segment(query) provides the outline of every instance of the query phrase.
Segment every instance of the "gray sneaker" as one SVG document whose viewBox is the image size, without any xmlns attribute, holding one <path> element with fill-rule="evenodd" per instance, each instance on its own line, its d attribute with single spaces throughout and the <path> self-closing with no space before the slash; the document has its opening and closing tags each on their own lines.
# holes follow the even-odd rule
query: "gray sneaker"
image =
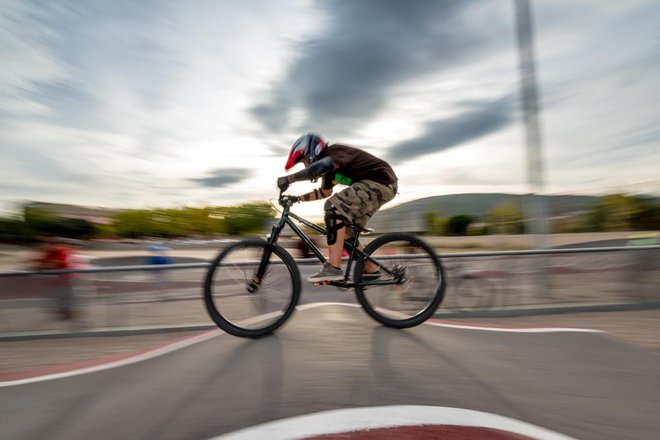
<svg viewBox="0 0 660 440">
<path fill-rule="evenodd" d="M 341 269 L 337 268 L 333 266 L 329 263 L 324 263 L 324 264 L 321 270 L 313 275 L 307 278 L 307 282 L 316 283 L 330 281 L 339 281 L 344 279 L 344 275 Z"/>
</svg>

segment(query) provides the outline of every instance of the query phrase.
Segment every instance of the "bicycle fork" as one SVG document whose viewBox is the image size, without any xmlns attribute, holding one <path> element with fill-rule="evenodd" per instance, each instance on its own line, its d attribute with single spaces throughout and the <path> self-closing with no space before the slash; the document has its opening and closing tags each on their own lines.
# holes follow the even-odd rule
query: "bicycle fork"
<svg viewBox="0 0 660 440">
<path fill-rule="evenodd" d="M 269 261 L 273 251 L 275 244 L 284 225 L 283 221 L 281 220 L 277 224 L 273 226 L 271 233 L 267 238 L 268 244 L 265 248 L 258 267 L 252 278 L 247 284 L 246 289 L 249 293 L 256 293 L 262 283 L 268 267 Z"/>
</svg>

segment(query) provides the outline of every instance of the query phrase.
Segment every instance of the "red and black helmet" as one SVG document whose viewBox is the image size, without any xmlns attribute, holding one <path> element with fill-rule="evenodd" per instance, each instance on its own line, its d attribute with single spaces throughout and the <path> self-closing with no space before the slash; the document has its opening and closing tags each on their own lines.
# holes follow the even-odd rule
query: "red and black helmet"
<svg viewBox="0 0 660 440">
<path fill-rule="evenodd" d="M 319 135 L 309 133 L 302 136 L 296 140 L 291 149 L 284 169 L 287 171 L 304 158 L 307 158 L 311 164 L 324 152 L 327 147 L 327 144 Z"/>
</svg>

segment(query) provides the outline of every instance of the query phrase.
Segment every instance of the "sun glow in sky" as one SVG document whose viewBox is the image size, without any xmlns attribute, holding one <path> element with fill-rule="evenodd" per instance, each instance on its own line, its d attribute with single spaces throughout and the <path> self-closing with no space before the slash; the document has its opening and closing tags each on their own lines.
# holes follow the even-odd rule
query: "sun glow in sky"
<svg viewBox="0 0 660 440">
<path fill-rule="evenodd" d="M 121 208 L 143 208 L 237 204 L 276 197 L 275 179 L 282 174 L 289 146 L 302 132 L 315 131 L 332 141 L 361 147 L 391 162 L 400 179 L 398 203 L 426 196 L 466 192 L 528 192 L 523 132 L 520 115 L 518 58 L 515 44 L 513 2 L 467 1 L 369 1 L 255 0 L 240 2 L 195 0 L 190 2 L 144 1 L 1 1 L 0 13 L 0 191 L 0 211 L 15 210 L 26 200 Z M 546 193 L 660 192 L 660 27 L 660 4 L 653 1 L 574 1 L 533 2 L 544 142 Z M 299 207 L 300 213 L 320 214 L 320 201 Z M 293 193 L 307 191 L 314 186 L 303 183 L 292 186 Z"/>
</svg>

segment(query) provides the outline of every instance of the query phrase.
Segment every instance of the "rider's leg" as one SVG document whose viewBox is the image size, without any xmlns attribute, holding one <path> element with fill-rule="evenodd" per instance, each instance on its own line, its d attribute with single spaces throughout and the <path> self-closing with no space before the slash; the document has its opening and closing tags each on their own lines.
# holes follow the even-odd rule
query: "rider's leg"
<svg viewBox="0 0 660 440">
<path fill-rule="evenodd" d="M 396 184 L 384 185 L 371 181 L 363 181 L 354 183 L 340 192 L 335 194 L 328 199 L 324 208 L 326 228 L 328 232 L 329 259 L 328 264 L 322 271 L 307 280 L 314 282 L 318 279 L 324 278 L 329 271 L 331 277 L 336 275 L 331 272 L 341 272 L 338 268 L 340 267 L 344 241 L 347 234 L 345 227 L 348 218 L 351 223 L 362 224 L 355 221 L 364 218 L 362 226 L 366 224 L 369 218 L 386 202 L 392 199 L 396 193 Z M 365 272 L 377 272 L 379 268 L 374 264 L 367 262 Z M 339 277 L 339 273 L 335 276 Z"/>
<path fill-rule="evenodd" d="M 364 272 L 370 274 L 375 273 L 379 270 L 380 266 L 377 265 L 368 260 L 366 260 L 364 267 Z M 354 219 L 354 223 L 362 227 L 366 224 L 371 215 L 367 215 L 369 216 L 365 216 L 359 217 Z M 363 244 L 360 242 L 357 247 L 359 250 L 363 250 L 364 248 Z"/>
<path fill-rule="evenodd" d="M 329 262 L 335 267 L 341 268 L 341 258 L 345 236 L 346 235 L 345 228 L 346 219 L 339 212 L 331 201 L 327 200 L 324 206 L 324 221 L 326 226 L 327 236 L 327 242 L 329 249 Z"/>
<path fill-rule="evenodd" d="M 346 236 L 346 228 L 342 227 L 341 229 L 337 230 L 336 237 L 336 242 L 329 246 L 329 263 L 336 267 L 341 267 L 341 259 L 343 252 L 343 246 Z M 367 261 L 365 265 L 365 273 L 374 273 L 379 270 L 379 266 L 369 261 Z M 357 248 L 362 250 L 364 247 L 360 242 Z"/>
<path fill-rule="evenodd" d="M 341 270 L 341 258 L 345 235 L 345 227 L 346 219 L 336 210 L 334 205 L 328 200 L 325 205 L 325 214 L 324 218 L 327 232 L 327 241 L 329 249 L 329 261 L 325 263 L 321 270 L 308 278 L 307 281 L 316 283 L 317 282 L 331 281 L 340 280 L 344 278 L 343 272 Z"/>
<path fill-rule="evenodd" d="M 380 268 L 381 267 L 368 260 L 365 263 L 364 268 L 364 272 L 367 273 L 377 273 Z M 361 243 L 360 243 L 358 247 L 361 251 L 363 247 Z"/>
<path fill-rule="evenodd" d="M 336 267 L 341 267 L 341 259 L 343 251 L 343 247 L 346 234 L 346 227 L 342 227 L 336 231 L 336 240 L 334 244 L 329 244 L 329 263 Z"/>
</svg>

